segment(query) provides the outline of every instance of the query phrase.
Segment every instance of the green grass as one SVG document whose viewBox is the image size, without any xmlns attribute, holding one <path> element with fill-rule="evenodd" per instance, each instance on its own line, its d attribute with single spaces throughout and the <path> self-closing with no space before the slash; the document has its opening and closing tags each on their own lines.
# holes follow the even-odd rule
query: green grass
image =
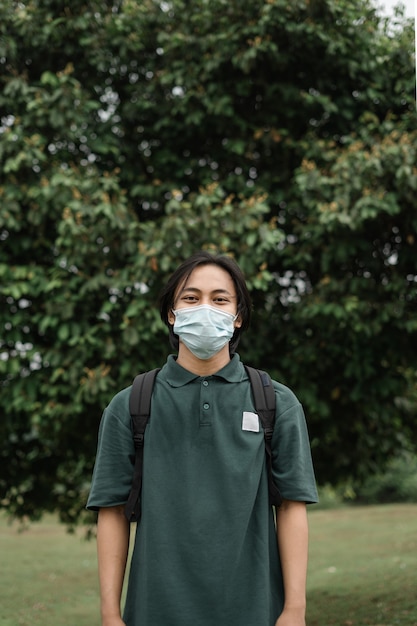
<svg viewBox="0 0 417 626">
<path fill-rule="evenodd" d="M 81 530 L 74 535 L 68 534 L 63 526 L 56 523 L 54 519 L 48 517 L 41 523 L 31 525 L 27 531 L 19 532 L 17 525 L 9 526 L 5 520 L 1 517 L 0 532 L 0 626 L 99 626 L 98 609 L 99 605 L 95 543 L 84 539 L 85 531 Z"/>
<path fill-rule="evenodd" d="M 362 507 L 352 507 L 323 511 L 310 509 L 310 554 L 308 588 L 308 626 L 417 626 L 417 506 L 404 504 Z"/>
<path fill-rule="evenodd" d="M 332 510 L 309 510 L 310 532 L 310 554 L 308 588 L 308 626 L 417 626 L 417 505 L 387 505 L 366 507 L 349 507 Z M 9 526 L 4 517 L 0 517 L 0 626 L 99 626 L 98 610 L 99 606 L 95 542 L 85 540 L 83 529 L 71 536 L 50 517 L 22 532 L 18 531 L 18 525 Z"/>
</svg>

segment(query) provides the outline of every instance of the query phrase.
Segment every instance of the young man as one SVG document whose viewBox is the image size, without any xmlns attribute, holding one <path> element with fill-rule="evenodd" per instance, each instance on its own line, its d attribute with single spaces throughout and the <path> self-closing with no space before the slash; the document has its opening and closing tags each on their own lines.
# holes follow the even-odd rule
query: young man
<svg viewBox="0 0 417 626">
<path fill-rule="evenodd" d="M 304 414 L 298 400 L 288 388 L 275 382 L 276 418 L 273 439 L 273 476 L 284 500 L 274 516 L 268 500 L 268 485 L 263 432 L 256 414 L 246 370 L 235 352 L 241 332 L 249 326 L 251 302 L 241 270 L 231 259 L 201 252 L 186 260 L 173 274 L 161 297 L 161 317 L 168 326 L 171 342 L 179 355 L 170 356 L 157 377 L 153 391 L 151 417 L 146 428 L 141 501 L 142 516 L 137 528 L 123 620 L 119 611 L 129 543 L 129 525 L 123 513 L 132 481 L 135 454 L 128 407 L 130 387 L 118 393 L 106 408 L 100 427 L 98 450 L 88 508 L 99 511 L 97 536 L 102 626 L 304 626 L 308 536 L 306 503 L 318 501 Z"/>
</svg>

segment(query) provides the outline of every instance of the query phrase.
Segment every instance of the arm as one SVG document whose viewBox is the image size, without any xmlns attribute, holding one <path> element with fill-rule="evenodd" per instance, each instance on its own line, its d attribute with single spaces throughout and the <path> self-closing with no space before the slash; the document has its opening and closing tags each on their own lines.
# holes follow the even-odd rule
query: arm
<svg viewBox="0 0 417 626">
<path fill-rule="evenodd" d="M 129 546 L 130 526 L 124 514 L 124 506 L 116 506 L 118 507 L 101 508 L 99 512 L 97 531 L 97 547 L 101 605 L 101 617 L 103 626 L 120 626 L 124 624 L 121 618 L 121 597 Z"/>
<path fill-rule="evenodd" d="M 305 626 L 306 594 L 306 585 L 308 550 L 308 523 L 305 503 L 284 500 L 277 512 L 277 537 L 283 575 L 285 599 L 284 608 L 282 613 L 276 622 L 276 626 Z"/>
</svg>

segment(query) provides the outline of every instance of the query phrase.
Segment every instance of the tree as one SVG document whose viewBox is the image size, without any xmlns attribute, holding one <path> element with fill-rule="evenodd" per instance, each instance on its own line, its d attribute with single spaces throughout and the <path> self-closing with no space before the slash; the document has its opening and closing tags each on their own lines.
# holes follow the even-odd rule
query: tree
<svg viewBox="0 0 417 626">
<path fill-rule="evenodd" d="M 293 298 L 285 307 L 282 343 L 287 374 L 302 391 L 306 404 L 315 410 L 317 418 L 312 425 L 313 441 L 319 447 L 315 465 L 321 475 L 327 475 L 326 467 L 331 467 L 334 478 L 346 478 L 349 474 L 361 479 L 384 464 L 395 452 L 414 440 L 416 405 L 409 404 L 416 391 L 415 363 L 417 283 L 415 259 L 417 224 L 415 205 L 417 178 L 417 131 L 408 132 L 390 119 L 381 124 L 372 115 L 365 115 L 358 132 L 347 138 L 343 149 L 332 142 L 318 142 L 297 171 L 295 177 L 298 195 L 297 215 L 294 219 L 293 239 L 284 252 L 288 284 L 286 288 L 287 299 Z"/>
<path fill-rule="evenodd" d="M 164 279 L 184 257 L 201 247 L 234 255 L 246 273 L 256 305 L 254 325 L 240 347 L 246 361 L 265 368 L 295 389 L 307 408 L 319 482 L 359 477 L 415 439 L 415 269 L 413 265 L 416 131 L 411 26 L 400 18 L 396 31 L 387 25 L 368 0 L 318 0 L 286 2 L 282 0 L 199 0 L 194 3 L 124 0 L 103 2 L 32 0 L 0 4 L 0 162 L 0 302 L 0 364 L 3 408 L 0 483 L 3 507 L 16 516 L 35 516 L 56 508 L 67 522 L 77 521 L 83 509 L 92 469 L 98 423 L 103 406 L 116 390 L 128 385 L 136 372 L 162 363 L 168 343 L 154 304 Z"/>
</svg>

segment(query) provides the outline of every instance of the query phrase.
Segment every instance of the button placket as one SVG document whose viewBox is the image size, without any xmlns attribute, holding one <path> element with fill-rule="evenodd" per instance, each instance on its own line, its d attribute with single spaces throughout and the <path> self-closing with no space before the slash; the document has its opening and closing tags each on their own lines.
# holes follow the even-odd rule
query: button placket
<svg viewBox="0 0 417 626">
<path fill-rule="evenodd" d="M 210 410 L 211 406 L 210 397 L 210 385 L 208 380 L 203 379 L 201 383 L 201 407 L 200 425 L 211 425 L 211 414 Z"/>
</svg>

